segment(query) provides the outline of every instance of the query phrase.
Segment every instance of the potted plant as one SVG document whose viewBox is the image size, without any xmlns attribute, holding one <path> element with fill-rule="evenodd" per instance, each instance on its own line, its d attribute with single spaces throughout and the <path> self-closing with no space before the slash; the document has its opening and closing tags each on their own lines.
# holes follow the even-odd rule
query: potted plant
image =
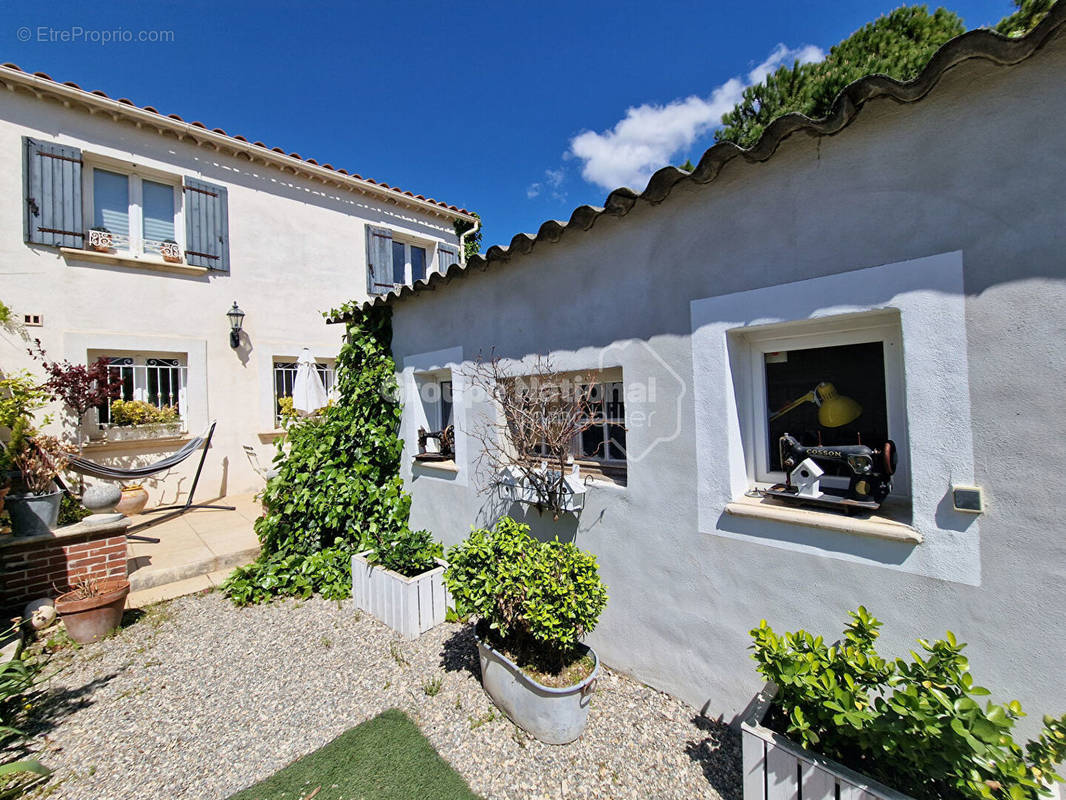
<svg viewBox="0 0 1066 800">
<path fill-rule="evenodd" d="M 160 252 L 164 261 L 171 263 L 180 263 L 182 260 L 180 249 L 176 241 L 168 238 L 163 240 L 160 244 Z"/>
<path fill-rule="evenodd" d="M 72 590 L 59 596 L 54 603 L 56 611 L 62 619 L 69 635 L 76 642 L 83 644 L 101 639 L 120 626 L 126 599 L 130 589 L 130 582 L 124 578 L 108 578 L 100 579 L 88 577 L 73 584 Z"/>
<path fill-rule="evenodd" d="M 147 402 L 136 400 L 127 401 L 114 399 L 110 408 L 111 423 L 108 427 L 107 437 L 113 441 L 123 441 L 181 435 L 182 425 L 178 409 L 174 406 L 157 407 Z"/>
<path fill-rule="evenodd" d="M 764 621 L 752 633 L 758 670 L 769 682 L 742 725 L 746 800 L 751 800 L 749 789 L 759 788 L 755 797 L 762 798 L 765 779 L 783 796 L 793 793 L 814 798 L 856 796 L 855 788 L 873 797 L 895 800 L 909 796 L 923 800 L 1035 800 L 1050 793 L 1056 765 L 1066 760 L 1066 717 L 1045 717 L 1042 735 L 1023 747 L 1010 736 L 1016 720 L 1024 714 L 1017 700 L 1001 705 L 978 700 L 991 693 L 974 682 L 961 644 L 950 631 L 938 642 L 919 641 L 924 657 L 912 651 L 910 659 L 884 660 L 874 648 L 881 623 L 860 606 L 851 616 L 841 640 L 832 644 L 803 630 L 779 636 Z"/>
<path fill-rule="evenodd" d="M 503 516 L 492 530 L 480 529 L 448 551 L 445 580 L 459 612 L 478 617 L 477 634 L 483 686 L 495 703 L 518 725 L 546 743 L 565 744 L 578 738 L 586 726 L 591 698 L 599 672 L 599 663 L 595 652 L 580 641 L 595 626 L 607 600 L 606 588 L 599 578 L 595 557 L 570 544 L 556 540 L 541 543 L 529 535 L 529 527 Z"/>
<path fill-rule="evenodd" d="M 12 458 L 14 464 L 19 471 L 20 491 L 9 493 L 5 499 L 5 505 L 11 520 L 12 533 L 17 536 L 32 536 L 49 532 L 57 525 L 63 491 L 56 486 L 55 479 L 67 466 L 67 459 L 74 450 L 54 437 L 37 434 L 31 439 L 27 438 Z"/>
<path fill-rule="evenodd" d="M 148 493 L 141 484 L 131 484 L 121 487 L 121 499 L 114 510 L 127 516 L 133 516 L 141 513 L 148 501 L 149 497 Z"/>
<path fill-rule="evenodd" d="M 371 536 L 371 548 L 352 556 L 353 597 L 357 607 L 371 614 L 407 639 L 412 639 L 444 621 L 449 600 L 442 576 L 447 564 L 441 560 L 442 549 L 440 544 L 433 541 L 428 530 L 411 531 L 405 524 L 389 532 L 381 531 Z"/>
<path fill-rule="evenodd" d="M 100 252 L 109 252 L 112 247 L 113 238 L 111 233 L 106 227 L 100 226 L 94 226 L 89 229 L 88 244 L 89 249 Z"/>
</svg>

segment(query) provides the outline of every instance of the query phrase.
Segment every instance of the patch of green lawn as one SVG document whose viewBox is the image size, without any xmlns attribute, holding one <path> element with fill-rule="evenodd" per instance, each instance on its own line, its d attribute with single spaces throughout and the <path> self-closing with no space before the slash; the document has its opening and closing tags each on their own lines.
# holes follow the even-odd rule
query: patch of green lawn
<svg viewBox="0 0 1066 800">
<path fill-rule="evenodd" d="M 437 800 L 478 800 L 460 776 L 442 759 L 412 720 L 401 711 L 392 709 L 349 730 L 318 750 L 294 762 L 263 782 L 235 794 L 228 800 L 302 800 L 318 789 L 313 800 L 407 800 L 411 798 L 433 798 Z"/>
</svg>

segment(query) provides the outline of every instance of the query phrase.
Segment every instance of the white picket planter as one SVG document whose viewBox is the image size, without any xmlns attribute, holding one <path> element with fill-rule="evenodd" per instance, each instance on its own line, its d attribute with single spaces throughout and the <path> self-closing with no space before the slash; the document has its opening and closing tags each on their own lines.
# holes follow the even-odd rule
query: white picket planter
<svg viewBox="0 0 1066 800">
<path fill-rule="evenodd" d="M 909 796 L 881 784 L 834 761 L 807 750 L 780 734 L 761 725 L 777 687 L 768 683 L 755 701 L 746 720 L 741 723 L 743 762 L 743 800 L 861 800 L 913 800 Z"/>
<path fill-rule="evenodd" d="M 447 563 L 437 559 L 438 567 L 415 577 L 408 578 L 389 570 L 369 564 L 366 557 L 370 550 L 352 556 L 353 596 L 356 607 L 369 613 L 407 639 L 415 639 L 422 633 L 445 621 L 445 615 L 450 599 L 442 579 Z"/>
</svg>

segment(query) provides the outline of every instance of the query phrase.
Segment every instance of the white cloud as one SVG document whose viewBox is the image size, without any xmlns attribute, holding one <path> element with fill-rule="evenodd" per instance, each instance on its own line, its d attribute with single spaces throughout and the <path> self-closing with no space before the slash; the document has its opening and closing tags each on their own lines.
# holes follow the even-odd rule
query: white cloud
<svg viewBox="0 0 1066 800">
<path fill-rule="evenodd" d="M 741 98 L 745 87 L 762 81 L 770 72 L 797 59 L 804 63 L 821 60 L 825 53 L 811 44 L 793 50 L 780 43 L 764 61 L 752 68 L 744 79 L 735 76 L 714 89 L 708 97 L 691 96 L 662 105 L 645 104 L 627 109 L 626 116 L 609 130 L 601 133 L 586 130 L 572 138 L 568 154 L 583 161 L 582 175 L 585 180 L 607 189 L 623 186 L 643 188 L 654 171 L 671 162 L 672 158 L 720 123 L 721 116 L 732 108 Z"/>
<path fill-rule="evenodd" d="M 546 188 L 550 193 L 552 198 L 557 201 L 565 201 L 567 195 L 559 189 L 566 177 L 565 169 L 561 168 L 559 169 L 549 169 L 545 170 L 543 181 L 532 182 L 526 189 L 527 198 L 532 199 L 537 197 L 543 193 Z"/>
<path fill-rule="evenodd" d="M 559 188 L 565 177 L 565 171 L 562 169 L 553 170 L 549 169 L 545 171 L 546 183 L 553 188 Z"/>
</svg>

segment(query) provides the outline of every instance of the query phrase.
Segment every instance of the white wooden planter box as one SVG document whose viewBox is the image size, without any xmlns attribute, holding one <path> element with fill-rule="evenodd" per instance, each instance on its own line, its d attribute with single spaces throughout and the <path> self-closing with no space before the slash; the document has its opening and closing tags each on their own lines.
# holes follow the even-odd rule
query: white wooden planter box
<svg viewBox="0 0 1066 800">
<path fill-rule="evenodd" d="M 776 686 L 769 683 L 756 699 L 746 720 L 741 723 L 743 762 L 743 800 L 848 800 L 913 800 L 908 796 L 881 784 L 836 762 L 807 750 L 782 735 L 763 726 L 761 722 L 776 691 Z"/>
<path fill-rule="evenodd" d="M 369 613 L 407 639 L 415 639 L 422 633 L 443 622 L 450 599 L 443 581 L 443 574 L 447 564 L 438 559 L 438 567 L 415 577 L 408 578 L 389 570 L 369 564 L 366 557 L 369 551 L 352 556 L 353 595 L 357 608 Z"/>
</svg>

